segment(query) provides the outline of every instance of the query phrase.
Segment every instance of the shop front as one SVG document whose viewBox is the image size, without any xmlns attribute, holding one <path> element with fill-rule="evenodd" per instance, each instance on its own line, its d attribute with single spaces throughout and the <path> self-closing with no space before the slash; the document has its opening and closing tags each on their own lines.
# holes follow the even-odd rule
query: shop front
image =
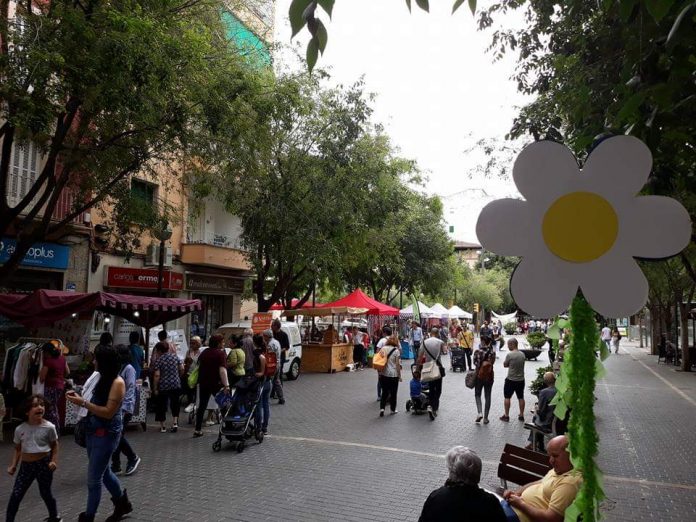
<svg viewBox="0 0 696 522">
<path fill-rule="evenodd" d="M 199 336 L 205 340 L 217 328 L 222 325 L 239 319 L 239 312 L 241 304 L 241 298 L 244 288 L 244 278 L 238 278 L 209 273 L 185 272 L 185 290 L 190 292 L 191 298 L 202 301 L 202 310 L 191 314 L 190 334 Z"/>
</svg>

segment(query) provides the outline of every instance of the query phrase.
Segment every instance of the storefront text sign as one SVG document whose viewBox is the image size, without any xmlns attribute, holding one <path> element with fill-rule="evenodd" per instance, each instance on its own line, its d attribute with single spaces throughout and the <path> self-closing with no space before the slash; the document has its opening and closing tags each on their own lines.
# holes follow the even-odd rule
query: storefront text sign
<svg viewBox="0 0 696 522">
<path fill-rule="evenodd" d="M 254 313 L 252 317 L 252 330 L 256 333 L 262 333 L 265 329 L 270 329 L 272 320 L 272 313 Z"/>
<path fill-rule="evenodd" d="M 51 243 L 34 243 L 20 263 L 23 266 L 41 267 L 59 269 L 65 269 L 68 267 L 70 248 L 67 246 Z M 17 244 L 16 240 L 8 238 L 2 238 L 0 241 L 0 264 L 5 263 L 11 256 L 14 252 Z"/>
<path fill-rule="evenodd" d="M 185 289 L 191 291 L 205 293 L 237 294 L 243 292 L 244 286 L 244 280 L 212 275 L 187 273 L 186 280 Z"/>
<path fill-rule="evenodd" d="M 142 289 L 149 289 L 156 290 L 158 286 L 158 269 L 141 269 L 110 266 L 106 268 L 104 285 L 108 287 L 119 288 Z M 163 271 L 162 276 L 162 288 L 166 290 L 183 290 L 183 274 L 169 271 Z"/>
</svg>

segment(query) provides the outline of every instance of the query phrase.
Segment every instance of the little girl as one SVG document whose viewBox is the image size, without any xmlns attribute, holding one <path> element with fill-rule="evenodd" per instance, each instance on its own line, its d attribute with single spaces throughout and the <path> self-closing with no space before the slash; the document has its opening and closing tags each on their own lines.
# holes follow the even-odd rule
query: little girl
<svg viewBox="0 0 696 522">
<path fill-rule="evenodd" d="M 8 504 L 6 516 L 6 522 L 13 522 L 21 502 L 32 483 L 36 479 L 39 486 L 39 492 L 49 511 L 48 522 L 59 522 L 63 520 L 58 516 L 56 501 L 51 491 L 53 473 L 57 467 L 58 447 L 56 427 L 51 423 L 43 418 L 47 407 L 46 399 L 40 395 L 31 395 L 24 404 L 23 410 L 28 422 L 24 422 L 17 427 L 14 434 L 15 449 L 11 463 L 7 470 L 10 475 L 14 475 L 21 460 L 21 465 Z"/>
</svg>

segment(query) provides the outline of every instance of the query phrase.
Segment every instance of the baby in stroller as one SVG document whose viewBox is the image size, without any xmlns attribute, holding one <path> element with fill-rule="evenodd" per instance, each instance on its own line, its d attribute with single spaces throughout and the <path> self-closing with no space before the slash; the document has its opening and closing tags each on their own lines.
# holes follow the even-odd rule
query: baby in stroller
<svg viewBox="0 0 696 522">
<path fill-rule="evenodd" d="M 258 380 L 254 378 L 245 377 L 238 381 L 230 406 L 224 417 L 240 418 L 251 414 L 252 410 L 257 399 L 258 391 Z"/>
<path fill-rule="evenodd" d="M 412 411 L 412 413 L 416 415 L 426 413 L 429 404 L 428 395 L 428 383 L 422 383 L 420 373 L 416 364 L 411 365 L 412 379 L 410 382 L 410 398 L 406 404 L 406 411 Z"/>
</svg>

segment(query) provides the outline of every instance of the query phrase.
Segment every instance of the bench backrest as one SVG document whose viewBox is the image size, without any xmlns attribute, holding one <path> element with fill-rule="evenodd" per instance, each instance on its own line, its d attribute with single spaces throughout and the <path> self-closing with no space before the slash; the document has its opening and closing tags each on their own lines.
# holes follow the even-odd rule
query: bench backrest
<svg viewBox="0 0 696 522">
<path fill-rule="evenodd" d="M 519 485 L 524 485 L 541 479 L 551 468 L 547 455 L 532 451 L 516 446 L 510 444 L 506 444 L 503 451 L 498 468 L 498 477 L 505 482 L 509 481 Z"/>
</svg>

